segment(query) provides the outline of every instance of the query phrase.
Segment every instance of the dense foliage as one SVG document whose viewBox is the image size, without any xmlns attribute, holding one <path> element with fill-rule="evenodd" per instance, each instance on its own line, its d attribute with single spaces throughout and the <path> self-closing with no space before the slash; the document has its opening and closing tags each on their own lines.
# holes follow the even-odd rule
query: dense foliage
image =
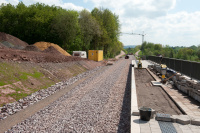
<svg viewBox="0 0 200 133">
<path fill-rule="evenodd" d="M 139 49 L 140 51 L 141 46 L 139 45 L 138 45 L 134 48 L 129 48 L 131 47 L 124 49 L 126 50 L 128 54 L 135 54 Z"/>
<path fill-rule="evenodd" d="M 140 47 L 141 52 L 142 50 L 142 55 L 146 55 L 147 56 L 152 55 L 159 56 L 157 55 L 162 55 L 164 57 L 174 58 L 186 60 L 197 61 L 199 62 L 200 60 L 200 44 L 198 47 L 193 45 L 194 46 L 186 47 L 176 47 L 164 46 L 160 44 L 156 44 L 148 42 L 144 42 L 141 46 L 137 46 L 136 48 L 132 49 L 132 50 L 134 53 L 139 50 L 138 47 Z M 127 51 L 129 50 L 127 49 L 126 49 Z"/>
<path fill-rule="evenodd" d="M 16 6 L 9 4 L 2 4 L 0 7 L 0 32 L 4 32 L 13 35 L 30 44 L 40 41 L 44 41 L 58 44 L 59 45 L 70 53 L 76 50 L 76 51 L 81 50 L 88 51 L 89 49 L 94 50 L 104 50 L 104 57 L 113 57 L 117 54 L 123 49 L 123 45 L 119 40 L 120 27 L 119 20 L 118 16 L 111 12 L 110 10 L 101 8 L 95 8 L 90 12 L 86 10 L 79 12 L 72 10 L 67 10 L 60 8 L 62 7 L 50 6 L 39 3 L 27 6 L 21 2 Z"/>
</svg>

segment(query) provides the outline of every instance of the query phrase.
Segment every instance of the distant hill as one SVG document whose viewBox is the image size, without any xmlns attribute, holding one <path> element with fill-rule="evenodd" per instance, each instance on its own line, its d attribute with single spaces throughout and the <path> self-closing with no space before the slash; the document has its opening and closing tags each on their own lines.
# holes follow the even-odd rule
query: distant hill
<svg viewBox="0 0 200 133">
<path fill-rule="evenodd" d="M 127 45 L 129 46 L 124 46 L 124 49 L 131 48 L 135 48 L 137 46 L 135 45 Z"/>
</svg>

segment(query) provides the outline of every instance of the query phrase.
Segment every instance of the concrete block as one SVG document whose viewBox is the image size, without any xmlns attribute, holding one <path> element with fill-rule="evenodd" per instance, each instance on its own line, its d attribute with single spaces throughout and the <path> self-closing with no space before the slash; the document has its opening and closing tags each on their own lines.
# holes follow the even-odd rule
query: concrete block
<svg viewBox="0 0 200 133">
<path fill-rule="evenodd" d="M 200 118 L 196 118 L 195 120 L 195 118 L 191 120 L 191 124 L 193 125 L 197 125 L 200 126 Z"/>
<path fill-rule="evenodd" d="M 193 84 L 193 88 L 196 90 L 200 90 L 200 83 L 195 83 L 197 84 Z"/>
<path fill-rule="evenodd" d="M 181 84 L 180 89 L 181 91 L 187 94 L 187 87 L 182 85 Z"/>
<path fill-rule="evenodd" d="M 179 91 L 181 89 L 181 85 L 178 84 L 177 87 Z"/>
<path fill-rule="evenodd" d="M 139 115 L 139 110 L 133 110 L 132 113 L 133 116 L 139 116 L 140 114 Z"/>
<path fill-rule="evenodd" d="M 156 113 L 156 112 L 153 108 L 151 114 L 151 119 L 153 119 L 155 117 Z"/>
<path fill-rule="evenodd" d="M 177 81 L 176 76 L 173 76 L 172 79 L 175 83 Z"/>
<path fill-rule="evenodd" d="M 181 74 L 176 74 L 176 80 L 180 80 L 180 78 Z"/>
<path fill-rule="evenodd" d="M 172 122 L 172 120 L 171 115 L 167 114 L 156 113 L 156 120 L 159 121 Z"/>
<path fill-rule="evenodd" d="M 190 119 L 180 118 L 176 120 L 176 122 L 183 125 L 190 124 Z"/>
<path fill-rule="evenodd" d="M 172 115 L 171 118 L 172 118 L 172 122 L 175 123 L 176 123 L 176 121 L 179 116 L 180 115 Z"/>
<path fill-rule="evenodd" d="M 176 123 L 178 123 L 184 125 L 192 123 L 191 122 L 191 118 L 187 115 L 175 115 L 171 116 L 173 117 L 173 122 L 175 117 L 176 119 Z"/>
<path fill-rule="evenodd" d="M 197 101 L 200 102 L 200 96 L 198 94 L 197 97 Z"/>
</svg>

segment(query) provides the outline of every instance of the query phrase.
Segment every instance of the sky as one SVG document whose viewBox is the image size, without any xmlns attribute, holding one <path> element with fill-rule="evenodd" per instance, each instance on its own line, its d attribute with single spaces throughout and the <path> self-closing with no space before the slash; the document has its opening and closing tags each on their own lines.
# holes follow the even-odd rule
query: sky
<svg viewBox="0 0 200 133">
<path fill-rule="evenodd" d="M 96 7 L 102 7 L 107 8 L 119 16 L 121 27 L 120 41 L 126 46 L 131 45 L 140 45 L 142 42 L 142 35 L 135 35 L 123 34 L 126 33 L 133 33 L 140 34 L 145 33 L 144 40 L 148 42 L 157 43 L 164 45 L 175 46 L 185 46 L 200 45 L 200 10 L 199 6 L 200 4 L 200 0 L 0 0 L 0 4 L 3 3 L 10 3 L 16 5 L 21 1 L 27 5 L 33 4 L 38 2 L 43 3 L 50 5 L 60 6 L 65 9 L 71 9 L 75 10 L 80 11 L 84 9 L 91 11 Z"/>
</svg>

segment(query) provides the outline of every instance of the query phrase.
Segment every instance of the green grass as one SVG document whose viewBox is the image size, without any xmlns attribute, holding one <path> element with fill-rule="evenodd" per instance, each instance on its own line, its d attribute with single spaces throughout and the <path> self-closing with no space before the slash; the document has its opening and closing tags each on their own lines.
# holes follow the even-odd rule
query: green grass
<svg viewBox="0 0 200 133">
<path fill-rule="evenodd" d="M 139 56 L 142 56 L 142 51 L 140 51 L 139 54 Z"/>
<path fill-rule="evenodd" d="M 13 98 L 17 101 L 22 98 L 28 96 L 28 94 L 26 93 L 14 93 L 10 94 L 7 94 L 7 96 L 9 96 Z"/>
<path fill-rule="evenodd" d="M 41 73 L 39 72 L 35 72 L 32 74 L 33 73 L 21 72 L 19 73 L 21 74 L 19 78 L 21 80 L 27 80 L 28 78 L 28 76 L 30 76 L 34 78 L 38 79 L 43 76 L 45 76 Z"/>
<path fill-rule="evenodd" d="M 43 75 L 43 74 L 39 72 L 36 72 L 31 76 L 37 79 L 45 75 Z"/>
<path fill-rule="evenodd" d="M 6 83 L 2 81 L 0 81 L 0 86 L 2 86 L 6 85 Z"/>
<path fill-rule="evenodd" d="M 22 81 L 28 80 L 28 76 L 30 76 L 34 78 L 39 79 L 43 76 L 44 76 L 43 74 L 39 72 L 34 68 L 33 68 L 27 72 L 23 70 L 20 69 L 18 65 L 11 65 L 7 63 L 1 62 L 0 65 L 0 73 L 2 76 L 0 79 L 0 86 L 2 86 L 8 84 L 12 84 L 13 82 Z"/>
</svg>

